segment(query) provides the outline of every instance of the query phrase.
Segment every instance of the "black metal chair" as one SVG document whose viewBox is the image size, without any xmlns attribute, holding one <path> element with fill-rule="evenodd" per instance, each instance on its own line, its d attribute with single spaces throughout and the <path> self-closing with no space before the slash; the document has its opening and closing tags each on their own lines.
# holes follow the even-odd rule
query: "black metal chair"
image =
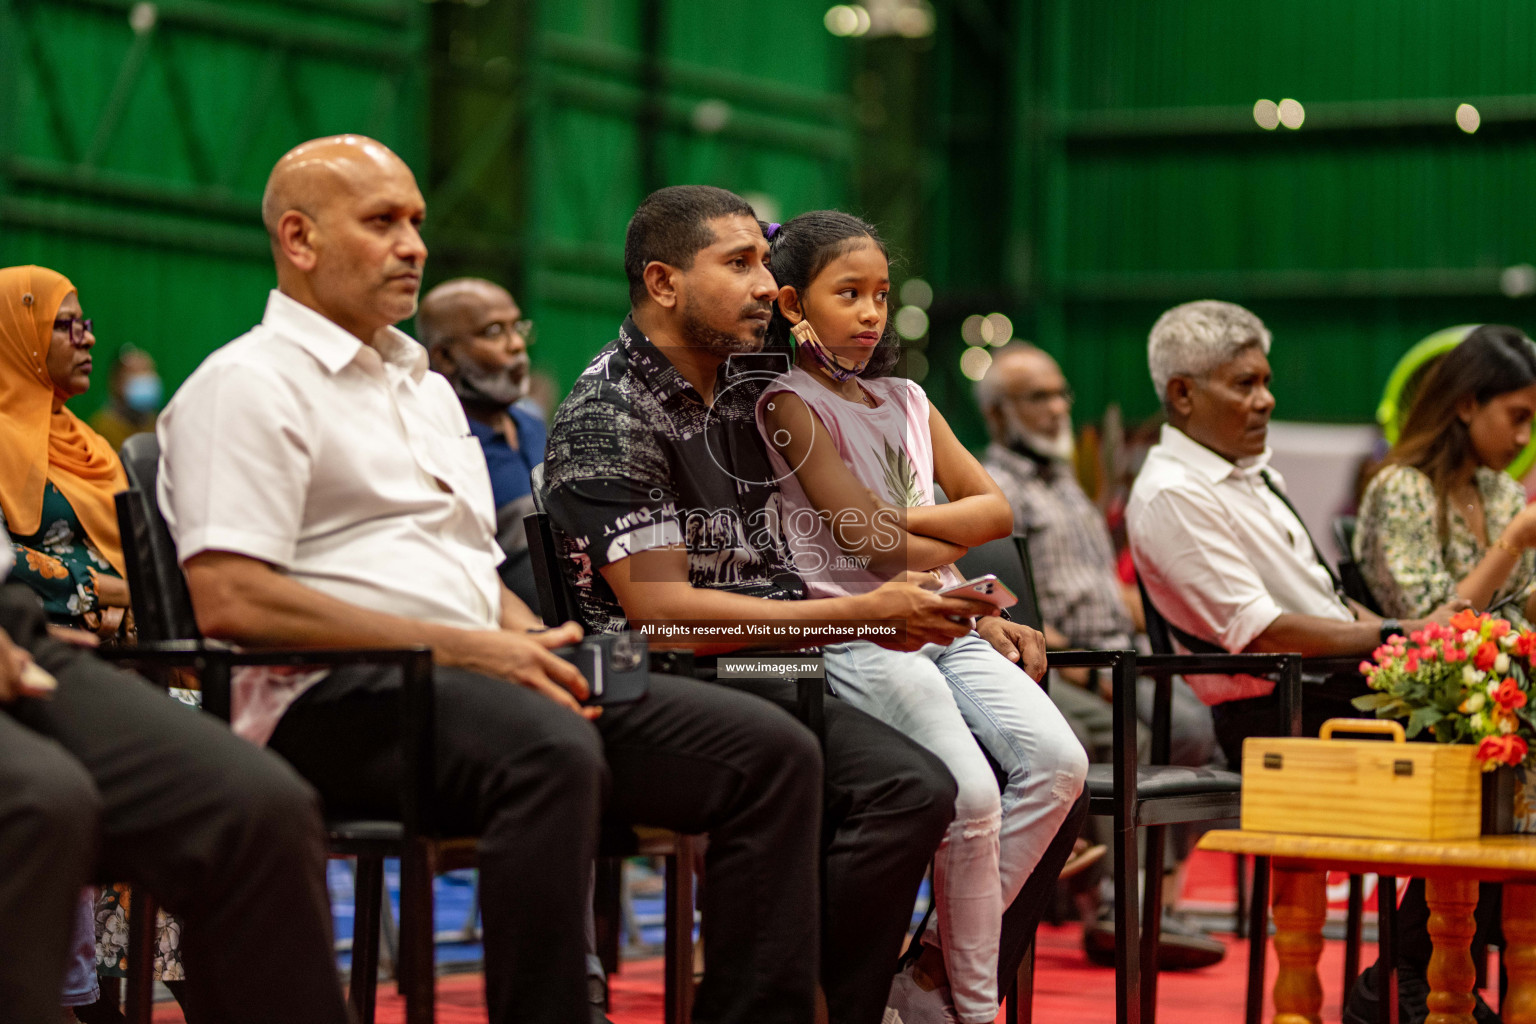
<svg viewBox="0 0 1536 1024">
<path fill-rule="evenodd" d="M 1338 563 L 1338 571 L 1345 595 L 1361 604 L 1376 614 L 1381 614 L 1381 609 L 1366 580 L 1362 571 L 1353 554 L 1353 540 L 1356 532 L 1357 520 L 1355 516 L 1346 515 L 1337 517 L 1331 522 L 1335 541 L 1341 552 Z"/>
<path fill-rule="evenodd" d="M 334 666 L 366 664 L 398 668 L 404 676 L 400 708 L 403 755 L 401 814 L 397 821 L 326 816 L 329 847 L 333 855 L 357 858 L 351 1005 L 360 1021 L 369 1024 L 374 1018 L 385 857 L 399 857 L 401 865 L 400 949 L 395 973 L 406 1004 L 406 1024 L 429 1024 L 435 1017 L 435 973 L 432 877 L 438 872 L 474 865 L 475 838 L 443 834 L 434 816 L 435 719 L 430 651 L 425 648 L 237 651 L 201 638 L 172 540 L 155 500 L 159 450 L 154 434 L 130 437 L 121 453 L 130 487 L 116 498 L 134 612 L 141 640 L 160 657 L 178 650 L 202 668 L 203 709 L 228 722 L 231 709 L 230 676 L 234 666 Z"/>
<path fill-rule="evenodd" d="M 1258 1024 L 1261 1017 L 1268 923 L 1269 858 L 1254 857 L 1252 893 L 1245 929 L 1251 943 L 1245 1024 Z M 1363 875 L 1351 874 L 1347 899 L 1343 990 L 1346 999 L 1359 974 L 1364 885 Z M 1378 924 L 1380 961 L 1391 974 L 1395 963 L 1391 933 L 1396 912 L 1396 878 L 1378 876 Z M 1154 651 L 1171 652 L 1174 648 L 1173 631 L 1142 586 L 1141 594 L 1149 639 Z M 1330 676 L 1357 672 L 1358 657 L 1316 657 L 1300 659 L 1300 674 L 1307 676 Z M 1287 727 L 1275 734 L 1301 735 L 1305 687 L 1300 686 L 1294 696 L 1277 695 L 1277 717 Z M 1230 654 L 1187 635 L 1180 635 L 1180 643 L 1188 649 L 1200 649 L 1187 656 L 1198 660 L 1230 658 Z M 1381 1024 L 1396 1021 L 1395 985 L 1389 987 L 1392 997 L 1381 1000 Z M 1243 870 L 1241 857 L 1237 862 L 1240 883 Z M 1195 668 L 1190 671 L 1205 672 L 1205 668 Z"/>
<path fill-rule="evenodd" d="M 1116 1019 L 1119 1024 L 1155 1021 L 1158 938 L 1162 907 L 1163 830 L 1168 825 L 1236 820 L 1240 815 L 1240 778 L 1234 771 L 1169 765 L 1172 676 L 1195 670 L 1197 662 L 1187 656 L 1160 654 L 1139 657 L 1134 651 L 1058 651 L 1050 654 L 1051 668 L 1093 668 L 1109 671 L 1112 690 L 1113 747 L 1111 764 L 1090 765 L 1086 788 L 1090 796 L 1089 813 L 1113 818 L 1116 955 Z M 1009 613 L 1016 620 L 1037 629 L 1042 626 L 1026 539 L 1018 534 L 974 549 L 957 564 L 968 577 L 990 571 L 1010 586 L 1020 601 Z M 1210 662 L 1197 663 L 1207 671 L 1275 676 L 1282 701 L 1295 699 L 1300 683 L 1300 657 L 1293 655 L 1223 655 L 1217 668 Z M 1137 675 L 1148 675 L 1156 680 L 1150 766 L 1137 766 Z M 1137 906 L 1138 829 L 1146 829 L 1147 865 L 1141 908 Z M 1013 1019 L 1027 1020 L 1023 1004 Z M 1262 993 L 1262 978 L 1250 991 Z"/>
</svg>

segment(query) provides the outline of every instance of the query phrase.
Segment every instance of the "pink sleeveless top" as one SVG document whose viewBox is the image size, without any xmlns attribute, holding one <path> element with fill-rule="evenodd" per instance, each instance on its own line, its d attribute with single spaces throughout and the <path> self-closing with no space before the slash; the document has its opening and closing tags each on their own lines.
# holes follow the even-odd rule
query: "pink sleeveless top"
<svg viewBox="0 0 1536 1024">
<path fill-rule="evenodd" d="M 797 574 L 804 578 L 809 598 L 855 595 L 875 588 L 887 580 L 865 568 L 866 556 L 844 554 L 780 452 L 770 440 L 763 416 L 777 394 L 794 391 L 819 418 L 843 461 L 865 486 L 896 508 L 934 504 L 932 442 L 928 424 L 929 404 L 922 387 L 908 379 L 891 377 L 857 381 L 879 404 L 874 408 L 849 401 L 833 393 L 797 365 L 768 386 L 759 400 L 756 415 L 783 497 L 784 532 Z M 946 587 L 963 581 L 951 567 L 940 569 Z"/>
</svg>

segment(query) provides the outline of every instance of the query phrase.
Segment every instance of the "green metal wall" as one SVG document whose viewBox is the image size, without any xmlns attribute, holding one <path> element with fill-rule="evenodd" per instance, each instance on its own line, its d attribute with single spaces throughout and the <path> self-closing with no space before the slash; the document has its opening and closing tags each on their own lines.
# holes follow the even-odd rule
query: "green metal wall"
<svg viewBox="0 0 1536 1024">
<path fill-rule="evenodd" d="M 258 215 L 261 190 L 272 164 L 283 151 L 307 138 L 350 130 L 374 135 L 416 164 L 425 150 L 423 133 L 426 9 L 414 0 L 171 0 L 155 4 L 112 0 L 0 0 L 0 266 L 35 262 L 62 271 L 78 285 L 86 314 L 95 320 L 101 355 L 92 392 L 73 405 L 88 412 L 103 396 L 107 359 L 129 341 L 155 354 L 170 387 L 179 382 L 206 354 L 258 321 L 274 274 Z"/>
<path fill-rule="evenodd" d="M 432 107 L 433 187 L 429 195 L 429 280 L 473 272 L 507 282 L 539 327 L 534 366 L 555 375 L 563 391 L 601 346 L 613 338 L 629 303 L 622 270 L 623 233 L 630 215 L 647 192 L 667 184 L 704 183 L 724 187 L 776 208 L 781 219 L 806 209 L 845 204 L 850 198 L 854 142 L 845 41 L 830 36 L 821 23 L 827 4 L 814 0 L 742 5 L 696 0 L 591 0 L 579 4 L 528 0 L 482 6 L 439 5 L 435 15 Z"/>
<path fill-rule="evenodd" d="M 1391 365 L 1412 340 L 1457 322 L 1502 320 L 1532 328 L 1529 300 L 1506 298 L 1499 285 L 1504 268 L 1536 259 L 1536 8 L 1514 0 L 1469 5 L 1448 0 L 1395 4 L 1302 0 L 1277 6 L 1216 0 L 1036 0 L 952 5 L 941 26 L 941 43 L 953 80 L 934 120 L 951 184 L 934 247 L 940 295 L 970 295 L 936 325 L 935 346 L 948 345 L 953 366 L 955 318 L 997 302 L 1034 339 L 1061 355 L 1089 416 L 1114 399 L 1137 415 L 1156 406 L 1145 369 L 1145 333 L 1162 308 L 1195 298 L 1226 298 L 1249 305 L 1273 327 L 1280 417 L 1332 421 L 1367 420 Z M 1254 102 L 1298 99 L 1306 111 L 1301 129 L 1262 130 L 1254 121 Z M 1482 127 L 1471 136 L 1458 129 L 1452 115 L 1463 101 L 1479 108 Z M 977 193 L 979 157 L 1007 167 L 989 193 Z"/>
</svg>

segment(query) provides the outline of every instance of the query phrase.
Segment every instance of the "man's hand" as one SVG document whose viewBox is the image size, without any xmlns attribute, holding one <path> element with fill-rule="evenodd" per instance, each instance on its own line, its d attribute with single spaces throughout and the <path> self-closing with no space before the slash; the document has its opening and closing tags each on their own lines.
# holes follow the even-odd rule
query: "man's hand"
<svg viewBox="0 0 1536 1024">
<path fill-rule="evenodd" d="M 873 642 L 890 649 L 913 651 L 929 643 L 945 645 L 971 631 L 973 617 L 996 614 L 997 609 L 989 603 L 959 598 L 946 598 L 909 583 L 892 581 L 859 598 L 861 619 L 870 621 L 895 620 L 905 624 L 905 634 L 890 638 L 870 637 Z"/>
<path fill-rule="evenodd" d="M 1470 602 L 1460 597 L 1455 597 L 1437 607 L 1427 616 L 1423 619 L 1403 623 L 1403 628 L 1405 633 L 1412 629 L 1421 628 L 1430 622 L 1447 627 L 1450 619 L 1455 613 L 1472 608 Z"/>
<path fill-rule="evenodd" d="M 99 646 L 100 641 L 97 635 L 87 631 L 57 624 L 49 623 L 46 627 L 47 635 L 56 641 L 76 647 L 87 649 L 93 649 Z"/>
<path fill-rule="evenodd" d="M 572 621 L 559 627 L 538 633 L 521 633 L 509 631 L 468 631 L 454 643 L 453 664 L 527 687 L 591 720 L 598 717 L 603 709 L 597 707 L 582 707 L 578 702 L 589 693 L 587 681 L 574 666 L 551 652 L 556 648 L 580 642 L 583 634 L 580 626 Z"/>
<path fill-rule="evenodd" d="M 4 630 L 0 628 L 0 703 L 9 703 L 19 697 L 48 698 L 56 690 L 57 684 L 53 677 L 34 663 L 29 653 L 15 644 Z"/>
<path fill-rule="evenodd" d="M 1046 640 L 1044 634 L 1030 627 L 996 617 L 988 617 L 978 624 L 977 631 L 985 639 L 1004 657 L 1019 664 L 1030 678 L 1038 682 L 1043 676 L 1047 668 Z"/>
</svg>

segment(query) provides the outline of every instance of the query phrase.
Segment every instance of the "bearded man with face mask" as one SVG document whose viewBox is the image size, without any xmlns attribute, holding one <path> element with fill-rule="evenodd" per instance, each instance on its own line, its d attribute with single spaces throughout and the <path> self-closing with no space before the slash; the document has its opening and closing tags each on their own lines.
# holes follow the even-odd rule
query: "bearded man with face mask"
<svg viewBox="0 0 1536 1024">
<path fill-rule="evenodd" d="M 1026 536 L 1048 643 L 1055 647 L 1107 650 L 1132 648 L 1140 624 L 1139 596 L 1118 578 L 1114 548 L 1103 515 L 1082 490 L 1073 467 L 1072 392 L 1057 363 L 1045 351 L 1018 342 L 1000 350 L 975 392 L 992 440 L 982 460 L 1014 510 L 1015 532 Z M 1050 695 L 1094 760 L 1109 759 L 1113 735 L 1111 705 L 1087 674 L 1059 673 L 1065 685 L 1052 685 Z M 1210 763 L 1217 749 L 1211 713 L 1181 679 L 1174 679 L 1170 762 L 1196 767 Z M 1160 970 L 1206 966 L 1223 958 L 1223 946 L 1172 913 L 1166 916 L 1159 948 Z M 1107 898 L 1098 908 L 1086 893 L 1084 945 L 1091 960 L 1113 964 L 1114 934 Z M 1152 721 L 1153 683 L 1143 678 L 1138 685 L 1138 716 L 1145 725 Z M 1184 837 L 1175 836 L 1169 864 L 1176 867 L 1184 860 Z M 1165 906 L 1173 907 L 1180 875 L 1174 874 L 1166 885 Z M 1148 751 L 1150 732 L 1139 728 L 1143 758 Z"/>
<path fill-rule="evenodd" d="M 438 285 L 423 298 L 417 314 L 418 334 L 429 352 L 432 368 L 447 378 L 462 403 L 472 434 L 479 440 L 486 458 L 496 507 L 497 541 L 507 557 L 498 570 L 504 584 L 529 606 L 537 608 L 537 592 L 522 519 L 535 510 L 531 490 L 531 471 L 544 461 L 547 431 L 543 420 L 521 404 L 527 393 L 532 322 L 526 318 L 509 292 L 488 280 L 460 277 Z"/>
</svg>

